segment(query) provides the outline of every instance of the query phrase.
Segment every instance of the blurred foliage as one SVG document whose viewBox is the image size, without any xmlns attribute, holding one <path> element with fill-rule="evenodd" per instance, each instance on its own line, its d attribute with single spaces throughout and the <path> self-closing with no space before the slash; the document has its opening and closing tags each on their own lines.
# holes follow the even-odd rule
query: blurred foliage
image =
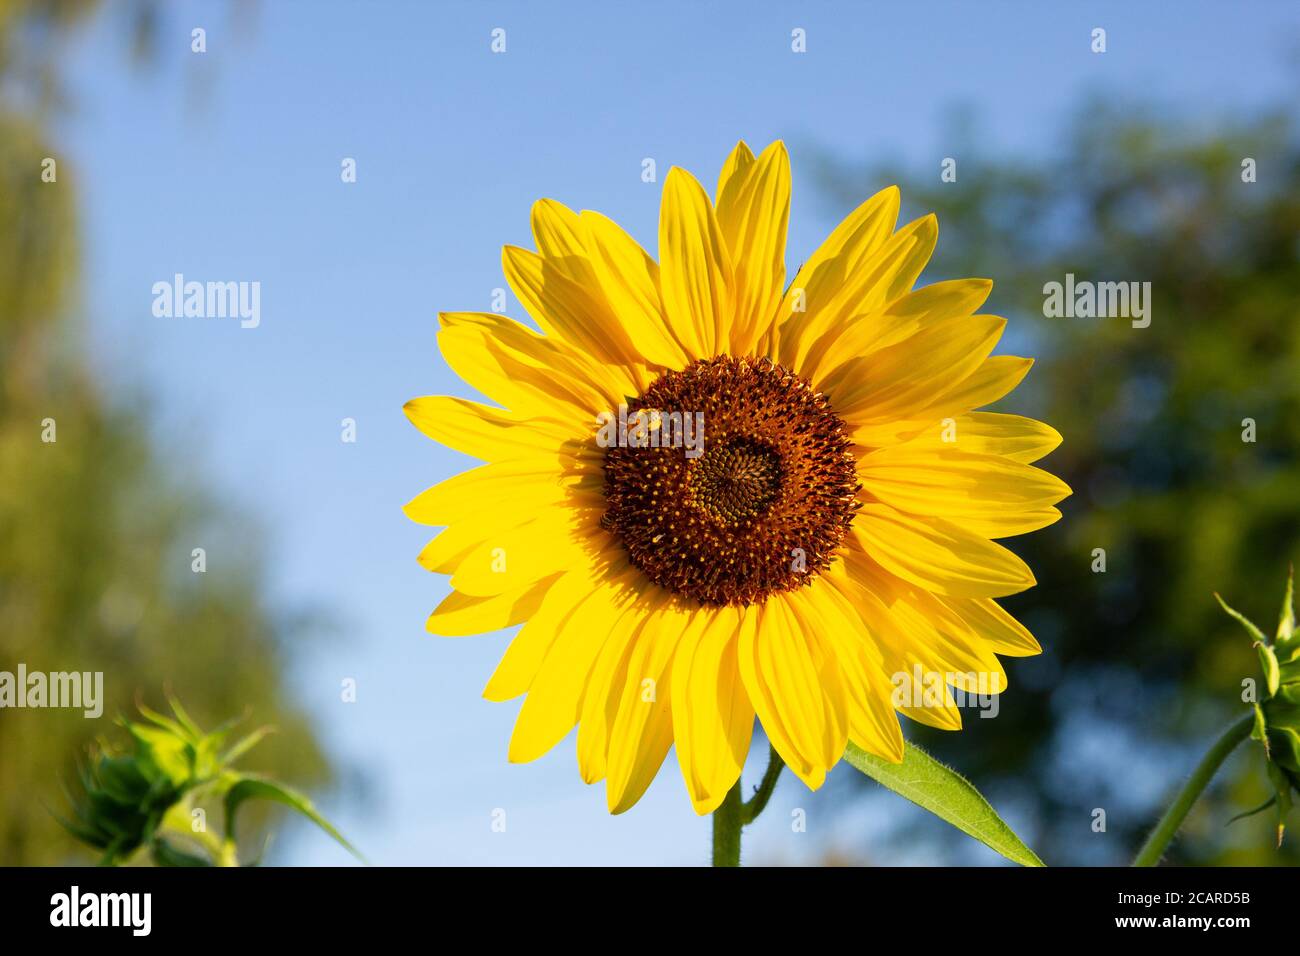
<svg viewBox="0 0 1300 956">
<path fill-rule="evenodd" d="M 283 680 L 287 646 L 303 635 L 308 621 L 280 614 L 267 605 L 255 533 L 154 454 L 147 405 L 106 398 L 87 369 L 85 338 L 76 321 L 79 268 L 76 162 L 45 141 L 46 116 L 20 88 L 50 64 L 36 55 L 59 46 L 51 35 L 71 28 L 97 4 L 0 1 L 0 269 L 0 670 L 14 672 L 20 661 L 31 671 L 103 671 L 105 697 L 101 719 L 87 720 L 80 710 L 0 709 L 0 864 L 44 864 L 86 859 L 50 812 L 64 805 L 62 784 L 76 778 L 74 756 L 142 694 L 154 700 L 166 686 L 183 696 L 200 716 L 246 712 L 280 729 L 259 754 L 257 765 L 307 785 L 328 780 L 326 762 L 303 713 L 286 698 Z M 191 573 L 191 550 L 198 546 L 220 556 L 204 574 Z M 43 158 L 57 158 L 57 183 L 41 181 Z M 57 442 L 42 442 L 43 420 L 55 420 Z M 109 12 L 132 19 L 144 5 L 126 4 Z"/>
<path fill-rule="evenodd" d="M 0 0 L 0 82 L 9 103 L 27 109 L 67 105 L 59 68 L 64 51 L 63 46 L 75 29 L 97 12 L 102 0 Z M 157 0 L 118 0 L 113 7 L 114 22 L 127 32 L 129 49 L 142 62 L 152 51 L 158 11 Z"/>
<path fill-rule="evenodd" d="M 940 244 L 924 281 L 970 275 L 996 281 L 986 310 L 1010 318 L 1001 350 L 1038 359 L 1025 384 L 998 407 L 1044 419 L 1063 433 L 1065 443 L 1042 463 L 1074 488 L 1057 526 L 1007 543 L 1030 562 L 1040 585 L 1005 602 L 1039 636 L 1044 656 L 1007 662 L 1012 685 L 995 720 L 967 711 L 964 733 L 947 735 L 911 724 L 907 732 L 971 778 L 1048 863 L 1127 863 L 1170 795 L 1228 720 L 1243 713 L 1241 680 L 1258 675 L 1255 654 L 1216 607 L 1215 590 L 1248 614 L 1269 614 L 1300 545 L 1300 140 L 1292 110 L 1205 126 L 1132 103 L 1088 101 L 1039 157 L 997 154 L 980 141 L 971 117 L 944 144 L 943 155 L 957 158 L 957 182 L 941 182 L 939 167 L 908 171 L 821 157 L 817 178 L 838 214 L 890 182 L 901 185 L 907 217 L 938 213 Z M 1279 854 L 1267 819 L 1223 823 L 1268 798 L 1269 783 L 1239 752 L 1190 818 L 1169 862 L 1253 864 L 1297 862 L 1294 840 Z M 1147 329 L 1122 318 L 1044 318 L 1044 284 L 1064 281 L 1067 272 L 1078 280 L 1151 282 L 1153 319 Z M 1258 182 L 1242 182 L 1242 160 L 1256 160 Z M 1096 547 L 1106 549 L 1106 573 L 1091 571 Z M 1091 830 L 1097 808 L 1106 810 L 1106 833 Z M 1245 418 L 1256 421 L 1257 441 L 1243 442 Z M 964 852 L 935 845 L 937 859 Z M 900 845 L 928 834 L 899 834 Z"/>
</svg>

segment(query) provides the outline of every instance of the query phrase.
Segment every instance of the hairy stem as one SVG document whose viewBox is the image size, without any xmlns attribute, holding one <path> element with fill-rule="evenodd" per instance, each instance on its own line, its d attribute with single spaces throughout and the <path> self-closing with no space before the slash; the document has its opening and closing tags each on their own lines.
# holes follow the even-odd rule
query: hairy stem
<svg viewBox="0 0 1300 956">
<path fill-rule="evenodd" d="M 1253 715 L 1248 714 L 1228 727 L 1202 759 L 1167 809 L 1134 860 L 1133 866 L 1142 867 L 1156 866 L 1190 810 L 1224 761 L 1241 742 L 1248 738 L 1254 723 Z"/>
<path fill-rule="evenodd" d="M 757 818 L 769 801 L 784 765 L 782 759 L 772 747 L 769 757 L 769 764 L 755 793 L 749 801 L 741 800 L 742 783 L 739 779 L 713 814 L 713 866 L 740 866 L 741 830 Z"/>
<path fill-rule="evenodd" d="M 775 788 L 776 783 L 784 766 L 784 761 L 774 748 L 770 748 L 769 763 L 765 773 L 754 795 L 742 805 L 742 824 L 747 825 L 757 818 L 766 806 Z"/>
<path fill-rule="evenodd" d="M 717 867 L 738 867 L 740 862 L 742 818 L 741 783 L 739 779 L 713 814 L 713 837 L 712 866 Z"/>
</svg>

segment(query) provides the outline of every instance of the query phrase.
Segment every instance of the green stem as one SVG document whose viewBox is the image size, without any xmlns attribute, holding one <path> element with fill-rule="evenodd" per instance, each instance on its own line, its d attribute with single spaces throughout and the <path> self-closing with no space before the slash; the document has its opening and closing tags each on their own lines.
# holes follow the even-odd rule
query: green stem
<svg viewBox="0 0 1300 956">
<path fill-rule="evenodd" d="M 769 764 L 760 784 L 754 795 L 742 805 L 742 824 L 747 825 L 757 818 L 766 806 L 775 788 L 776 783 L 784 766 L 784 761 L 774 748 L 770 748 Z"/>
<path fill-rule="evenodd" d="M 239 867 L 236 844 L 233 840 L 228 839 L 219 844 L 220 848 L 216 855 L 217 865 L 223 867 Z"/>
<path fill-rule="evenodd" d="M 180 834 L 196 841 L 202 845 L 209 855 L 213 866 L 224 867 L 235 867 L 239 866 L 235 841 L 228 838 L 224 839 L 208 831 L 188 832 L 181 829 Z"/>
<path fill-rule="evenodd" d="M 1233 723 L 1219 738 L 1201 760 L 1166 811 L 1132 863 L 1136 867 L 1149 867 L 1156 866 L 1190 810 L 1224 761 L 1240 743 L 1248 738 L 1254 723 L 1254 716 L 1250 714 Z"/>
<path fill-rule="evenodd" d="M 741 795 L 742 783 L 739 779 L 713 814 L 713 867 L 735 867 L 740 865 L 741 834 L 743 827 L 753 822 L 767 805 L 784 765 L 782 759 L 773 747 L 770 751 L 768 766 L 757 790 L 749 801 L 742 801 Z"/>
<path fill-rule="evenodd" d="M 713 814 L 713 837 L 712 866 L 717 867 L 739 867 L 740 857 L 742 818 L 741 783 L 739 779 Z"/>
</svg>

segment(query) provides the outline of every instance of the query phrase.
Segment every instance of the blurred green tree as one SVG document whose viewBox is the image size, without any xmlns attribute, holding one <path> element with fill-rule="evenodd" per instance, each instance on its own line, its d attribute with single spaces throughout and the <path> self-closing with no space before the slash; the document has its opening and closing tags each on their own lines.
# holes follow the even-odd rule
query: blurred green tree
<svg viewBox="0 0 1300 956">
<path fill-rule="evenodd" d="M 90 859 L 50 815 L 67 809 L 62 784 L 75 773 L 74 757 L 118 715 L 134 712 L 137 696 L 158 706 L 166 686 L 185 698 L 198 718 L 211 722 L 247 710 L 253 721 L 279 727 L 249 768 L 269 770 L 302 786 L 328 781 L 328 765 L 304 715 L 287 697 L 283 679 L 287 646 L 310 630 L 312 621 L 279 613 L 267 604 L 253 530 L 153 453 L 147 404 L 109 399 L 88 372 L 82 337 L 75 321 L 79 266 L 75 161 L 44 142 L 43 128 L 57 85 L 54 51 L 58 37 L 95 11 L 96 2 L 0 2 L 0 264 L 0 670 L 14 672 L 21 661 L 31 671 L 103 671 L 103 716 L 95 722 L 70 709 L 0 709 L 0 865 L 45 864 Z M 129 7 L 132 44 L 146 36 L 155 11 L 148 4 Z M 191 574 L 191 549 L 222 550 L 221 568 Z M 57 159 L 57 181 L 42 179 L 45 157 Z M 43 441 L 47 420 L 53 420 L 55 441 Z"/>
<path fill-rule="evenodd" d="M 918 741 L 971 777 L 1018 821 L 1018 830 L 1048 863 L 1127 863 L 1167 798 L 1228 719 L 1243 711 L 1241 680 L 1254 676 L 1254 652 L 1218 611 L 1212 591 L 1269 620 L 1300 541 L 1300 141 L 1292 110 L 1210 124 L 1171 116 L 1154 107 L 1096 99 L 1085 103 L 1042 157 L 999 155 L 976 137 L 977 119 L 968 113 L 946 139 L 943 154 L 957 160 L 957 181 L 941 181 L 939 160 L 924 171 L 841 160 L 822 152 L 816 177 L 837 213 L 891 182 L 901 185 L 907 214 L 938 213 L 941 240 L 925 281 L 970 275 L 996 280 L 986 311 L 1011 319 L 1001 351 L 1037 357 L 1036 367 L 1003 408 L 1047 420 L 1064 435 L 1064 445 L 1043 463 L 1075 489 L 1057 526 L 1007 543 L 1034 567 L 1039 586 L 1005 603 L 1035 631 L 1046 651 L 1040 658 L 1008 662 L 1011 687 L 995 720 L 969 713 L 960 736 L 909 726 Z M 1278 856 L 1268 814 L 1224 828 L 1228 818 L 1269 796 L 1262 759 L 1250 746 L 1238 753 L 1167 857 L 1172 863 L 1296 863 L 1295 840 Z M 1078 280 L 1151 282 L 1152 322 L 1143 329 L 1122 318 L 1046 318 L 1044 284 L 1064 281 L 1068 272 Z M 1106 833 L 1093 832 L 1096 809 L 1106 810 Z M 1106 571 L 1094 573 L 1094 549 L 1105 549 Z M 1254 442 L 1243 441 L 1248 419 L 1254 421 Z M 935 843 L 937 855 L 962 852 Z"/>
</svg>

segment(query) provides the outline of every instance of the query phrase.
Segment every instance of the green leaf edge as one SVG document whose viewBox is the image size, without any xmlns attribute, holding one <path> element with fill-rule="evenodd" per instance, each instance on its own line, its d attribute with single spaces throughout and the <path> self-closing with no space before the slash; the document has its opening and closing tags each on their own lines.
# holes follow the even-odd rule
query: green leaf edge
<svg viewBox="0 0 1300 956">
<path fill-rule="evenodd" d="M 227 834 L 230 839 L 235 840 L 235 820 L 238 808 L 247 799 L 266 799 L 286 806 L 312 821 L 361 862 L 368 865 L 366 858 L 331 824 L 318 812 L 309 798 L 293 788 L 270 779 L 252 774 L 240 774 L 227 791 L 224 802 Z"/>
<path fill-rule="evenodd" d="M 903 761 L 896 764 L 867 753 L 850 742 L 845 753 L 845 761 L 880 784 L 939 817 L 1009 860 L 1023 866 L 1046 866 L 1000 817 L 991 805 L 968 780 L 911 742 L 906 742 Z M 936 771 L 962 792 L 964 798 L 980 810 L 987 812 L 994 822 L 992 833 L 952 806 L 945 806 L 932 795 L 900 778 L 909 767 L 919 767 L 931 772 Z"/>
</svg>

